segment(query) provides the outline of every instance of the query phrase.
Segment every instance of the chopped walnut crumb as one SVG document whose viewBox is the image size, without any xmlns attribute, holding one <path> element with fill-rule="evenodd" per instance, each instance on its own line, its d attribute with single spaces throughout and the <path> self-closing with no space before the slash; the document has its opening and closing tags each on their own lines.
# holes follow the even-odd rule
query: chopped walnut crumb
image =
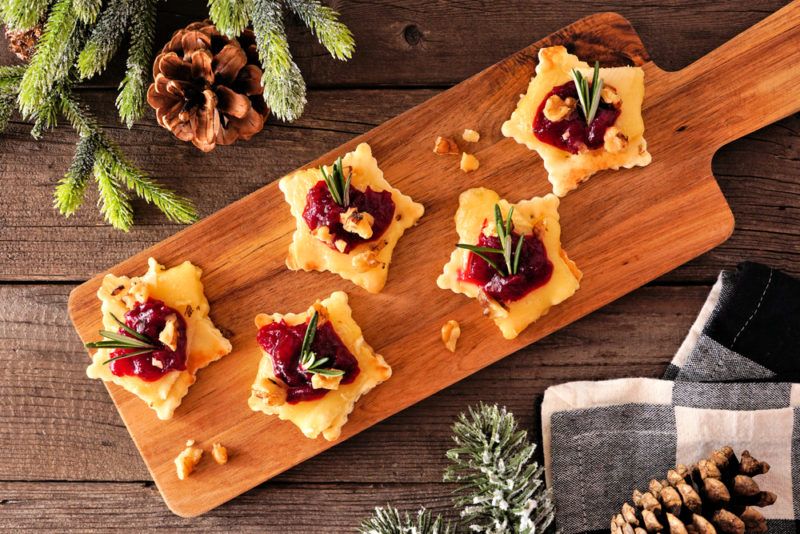
<svg viewBox="0 0 800 534">
<path fill-rule="evenodd" d="M 311 380 L 311 386 L 315 389 L 337 390 L 343 377 L 342 375 L 336 376 L 328 376 L 317 374 L 313 374 Z"/>
<path fill-rule="evenodd" d="M 375 252 L 371 250 L 357 254 L 353 257 L 351 262 L 353 267 L 359 272 L 365 272 L 378 266 L 380 263 Z"/>
<path fill-rule="evenodd" d="M 159 360 L 155 358 L 151 358 L 151 364 L 155 367 L 159 369 L 163 369 L 164 368 L 163 363 Z"/>
<path fill-rule="evenodd" d="M 434 149 L 434 153 L 439 155 L 454 154 L 458 154 L 459 150 L 457 144 L 451 139 L 446 137 L 438 136 L 436 139 Z"/>
<path fill-rule="evenodd" d="M 334 242 L 334 245 L 339 252 L 344 253 L 346 249 L 347 245 L 347 241 L 340 239 L 339 239 Z"/>
<path fill-rule="evenodd" d="M 372 225 L 374 224 L 374 217 L 370 214 L 366 212 L 359 212 L 355 207 L 351 207 L 345 212 L 340 214 L 340 220 L 345 231 L 356 234 L 364 239 L 368 239 L 372 237 L 373 233 Z"/>
<path fill-rule="evenodd" d="M 442 326 L 441 333 L 441 337 L 447 349 L 451 352 L 455 352 L 457 342 L 460 336 L 461 332 L 460 326 L 458 322 L 454 320 L 449 320 Z"/>
<path fill-rule="evenodd" d="M 333 236 L 330 232 L 329 226 L 320 226 L 310 232 L 316 238 L 325 243 L 329 244 L 333 243 Z"/>
<path fill-rule="evenodd" d="M 176 466 L 177 475 L 180 480 L 184 480 L 189 476 L 200 461 L 204 451 L 200 448 L 194 446 L 194 440 L 189 440 L 185 449 L 175 458 L 174 462 Z"/>
<path fill-rule="evenodd" d="M 465 172 L 470 172 L 478 169 L 480 164 L 477 158 L 473 155 L 466 153 L 462 153 L 460 165 L 461 170 Z"/>
<path fill-rule="evenodd" d="M 171 350 L 177 351 L 178 333 L 177 325 L 178 326 L 177 316 L 174 314 L 170 314 L 167 318 L 164 329 L 160 332 L 158 340 Z"/>
<path fill-rule="evenodd" d="M 228 453 L 227 448 L 222 445 L 218 442 L 213 443 L 211 453 L 212 457 L 217 464 L 222 465 L 226 464 L 228 460 Z"/>
<path fill-rule="evenodd" d="M 612 126 L 607 129 L 604 135 L 604 149 L 610 153 L 616 153 L 620 152 L 626 148 L 628 144 L 628 138 L 616 127 Z"/>
<path fill-rule="evenodd" d="M 462 140 L 469 142 L 478 142 L 480 139 L 480 135 L 477 131 L 470 129 L 465 129 L 462 135 Z"/>
<path fill-rule="evenodd" d="M 271 380 L 267 380 L 258 386 L 260 387 L 255 387 L 251 390 L 254 397 L 264 400 L 267 406 L 279 406 L 286 403 L 287 393 L 286 389 L 277 384 L 277 382 Z"/>
<path fill-rule="evenodd" d="M 557 122 L 562 120 L 571 114 L 575 110 L 577 103 L 576 99 L 569 97 L 563 100 L 557 95 L 552 95 L 547 100 L 543 111 L 545 118 L 552 122 Z"/>
<path fill-rule="evenodd" d="M 614 105 L 619 104 L 621 100 L 618 94 L 614 88 L 605 84 L 601 90 L 601 100 L 608 104 Z"/>
</svg>

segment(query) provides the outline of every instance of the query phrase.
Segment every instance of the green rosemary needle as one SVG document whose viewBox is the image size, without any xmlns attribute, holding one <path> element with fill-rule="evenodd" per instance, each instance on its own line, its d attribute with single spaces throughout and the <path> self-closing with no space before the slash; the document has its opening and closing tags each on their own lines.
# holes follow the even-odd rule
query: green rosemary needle
<svg viewBox="0 0 800 534">
<path fill-rule="evenodd" d="M 345 179 L 343 167 L 342 159 L 340 156 L 334 163 L 330 175 L 322 165 L 319 169 L 322 174 L 326 184 L 334 201 L 342 207 L 347 208 L 350 204 L 350 196 L 349 192 L 352 176 L 352 170 Z"/>
<path fill-rule="evenodd" d="M 587 124 L 591 124 L 594 119 L 599 107 L 600 97 L 604 82 L 599 75 L 600 68 L 599 62 L 595 62 L 593 76 L 591 86 L 589 86 L 588 80 L 584 78 L 580 71 L 572 68 L 571 75 L 576 87 L 579 102 L 583 112 Z"/>
<path fill-rule="evenodd" d="M 149 353 L 159 348 L 160 343 L 140 333 L 129 327 L 122 321 L 113 314 L 111 316 L 128 335 L 108 330 L 100 330 L 99 333 L 104 339 L 100 341 L 86 343 L 84 347 L 94 349 L 133 349 L 133 352 L 129 352 L 109 359 L 103 362 L 104 365 L 116 360 L 128 358 Z"/>
<path fill-rule="evenodd" d="M 318 319 L 318 312 L 315 310 L 310 320 L 301 345 L 299 366 L 303 372 L 325 376 L 341 376 L 345 374 L 343 370 L 322 367 L 330 360 L 328 357 L 318 358 L 316 354 L 310 349 L 316 334 Z"/>
<path fill-rule="evenodd" d="M 507 276 L 518 273 L 523 241 L 523 236 L 519 237 L 516 247 L 513 246 L 513 225 L 512 218 L 514 210 L 513 206 L 509 209 L 508 214 L 506 219 L 503 218 L 499 204 L 495 204 L 494 208 L 496 233 L 500 242 L 500 248 L 490 247 L 484 247 L 461 243 L 455 245 L 459 248 L 465 249 L 479 256 L 491 266 L 502 276 Z M 499 254 L 503 256 L 504 261 L 504 265 L 500 265 L 489 257 L 488 254 Z"/>
</svg>

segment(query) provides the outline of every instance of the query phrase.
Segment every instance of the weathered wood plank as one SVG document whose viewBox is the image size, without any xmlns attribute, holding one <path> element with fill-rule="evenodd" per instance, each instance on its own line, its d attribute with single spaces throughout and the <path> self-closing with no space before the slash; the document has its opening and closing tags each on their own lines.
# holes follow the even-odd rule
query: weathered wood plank
<svg viewBox="0 0 800 534">
<path fill-rule="evenodd" d="M 150 484 L 124 483 L 48 483 L 0 482 L 0 530 L 9 531 L 39 530 L 57 532 L 73 529 L 88 532 L 122 529 L 127 531 L 180 530 L 184 532 L 236 532 L 249 531 L 287 534 L 317 532 L 328 534 L 351 532 L 372 512 L 372 508 L 390 503 L 403 510 L 416 511 L 420 506 L 450 516 L 454 513 L 451 502 L 452 486 L 444 484 L 291 484 L 271 483 L 263 485 L 227 504 L 200 517 L 187 520 L 174 515 L 166 508 L 156 488 Z"/>
<path fill-rule="evenodd" d="M 548 386 L 565 381 L 640 376 L 659 377 L 690 326 L 709 288 L 705 287 L 640 289 L 615 303 L 413 407 L 275 479 L 284 482 L 437 482 L 446 463 L 444 453 L 450 445 L 450 423 L 467 406 L 482 401 L 502 403 L 512 409 L 526 428 L 533 427 L 533 397 Z M 85 377 L 86 356 L 63 311 L 70 285 L 8 285 L 0 287 L 0 407 L 0 446 L 5 458 L 0 464 L 0 480 L 91 480 L 124 481 L 150 480 L 148 474 L 103 385 Z M 382 468 L 375 468 L 374 453 L 381 450 Z M 164 444 L 179 451 L 182 443 Z"/>
<path fill-rule="evenodd" d="M 293 126 L 271 121 L 264 132 L 248 143 L 219 148 L 208 156 L 179 141 L 147 119 L 130 130 L 116 126 L 109 130 L 131 158 L 158 179 L 195 199 L 202 215 L 208 215 L 309 160 L 436 94 L 438 90 L 374 90 L 315 91 L 311 95 L 307 114 Z M 4 190 L 0 198 L 0 280 L 82 280 L 176 232 L 181 227 L 167 223 L 155 209 L 137 203 L 137 225 L 128 235 L 116 231 L 105 225 L 94 206 L 97 197 L 92 190 L 83 209 L 67 221 L 50 208 L 53 184 L 69 164 L 74 150 L 74 134 L 64 127 L 49 133 L 41 144 L 32 140 L 23 124 L 14 124 L 0 139 L 0 169 Z M 722 266 L 730 266 L 744 259 L 760 260 L 798 275 L 800 270 L 800 191 L 800 115 L 785 119 L 720 150 L 712 167 L 738 221 L 733 237 L 723 245 L 661 279 L 667 281 L 711 281 Z M 114 125 L 113 94 L 101 91 L 84 93 L 85 100 L 95 102 L 104 123 Z M 531 165 L 541 164 L 531 155 Z"/>
<path fill-rule="evenodd" d="M 631 21 L 656 62 L 664 69 L 677 69 L 706 53 L 786 4 L 788 0 L 768 0 L 746 3 L 735 0 L 717 0 L 713 2 L 674 0 L 659 2 L 656 9 L 651 2 L 631 2 L 588 0 L 570 2 L 568 10 L 560 0 L 514 0 L 499 2 L 432 2 L 424 0 L 380 0 L 360 1 L 331 0 L 327 2 L 342 13 L 342 19 L 350 26 L 357 40 L 357 51 L 352 60 L 346 63 L 334 61 L 296 19 L 288 18 L 290 41 L 294 55 L 310 87 L 381 85 L 449 85 L 460 81 L 550 33 L 586 15 L 604 11 L 617 11 Z M 206 16 L 205 3 L 194 0 L 171 0 L 161 8 L 156 43 L 164 43 L 173 30 Z M 118 65 L 111 74 L 92 83 L 116 88 L 121 70 Z M 0 64 L 10 61 L 10 54 L 0 45 Z"/>
</svg>

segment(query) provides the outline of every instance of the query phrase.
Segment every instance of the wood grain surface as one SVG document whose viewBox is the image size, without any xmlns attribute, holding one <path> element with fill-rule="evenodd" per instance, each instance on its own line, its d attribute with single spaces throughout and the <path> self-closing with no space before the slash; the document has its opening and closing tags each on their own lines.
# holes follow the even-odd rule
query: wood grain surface
<svg viewBox="0 0 800 534">
<path fill-rule="evenodd" d="M 63 126 L 36 143 L 27 135 L 28 128 L 17 121 L 0 139 L 0 303 L 0 447 L 10 455 L 0 471 L 0 528 L 83 530 L 112 528 L 150 530 L 162 525 L 207 531 L 250 530 L 299 533 L 329 521 L 329 532 L 348 532 L 375 506 L 390 502 L 408 510 L 423 505 L 447 511 L 451 487 L 440 482 L 453 417 L 478 399 L 509 405 L 524 426 L 535 433 L 532 398 L 549 385 L 575 379 L 658 376 L 682 339 L 718 270 L 752 258 L 800 275 L 800 116 L 794 115 L 720 149 L 713 161 L 713 169 L 737 219 L 737 230 L 725 244 L 657 280 L 658 287 L 643 288 L 307 462 L 225 506 L 193 521 L 178 520 L 165 508 L 102 385 L 84 378 L 85 356 L 64 315 L 66 296 L 73 284 L 175 232 L 178 227 L 165 223 L 154 210 L 137 203 L 138 226 L 127 236 L 107 229 L 90 204 L 68 222 L 49 210 L 52 185 L 69 163 L 75 137 Z M 292 126 L 271 121 L 266 131 L 249 142 L 204 156 L 177 142 L 147 117 L 130 131 L 117 125 L 112 103 L 118 78 L 100 82 L 82 94 L 127 153 L 153 175 L 197 199 L 202 214 L 208 214 L 329 149 L 438 93 L 442 89 L 581 15 L 608 9 L 619 10 L 635 24 L 656 63 L 668 69 L 680 69 L 782 6 L 785 0 L 743 4 L 731 0 L 618 3 L 578 0 L 567 10 L 555 0 L 500 2 L 377 2 L 335 1 L 358 38 L 361 62 L 335 66 L 333 75 L 320 76 L 302 56 L 299 61 L 312 85 L 306 117 Z M 197 1 L 168 2 L 161 16 L 162 36 L 194 17 Z M 284 520 L 310 499 L 323 503 L 289 523 Z M 418 28 L 425 37 L 411 45 L 397 26 Z M 267 168 L 258 178 L 247 172 L 256 151 Z M 389 447 L 386 457 L 374 461 L 375 447 Z M 359 119 L 347 116 L 350 105 L 359 107 Z M 344 498 L 333 484 L 341 484 L 351 497 Z M 386 68 L 387 49 L 393 49 L 391 68 Z M 428 87 L 416 88 L 422 71 Z M 130 505 L 118 504 L 123 494 Z"/>
<path fill-rule="evenodd" d="M 387 177 L 396 187 L 426 205 L 426 218 L 406 235 L 392 265 L 393 285 L 376 297 L 350 290 L 355 315 L 370 341 L 395 369 L 393 379 L 358 404 L 343 432 L 343 440 L 594 310 L 722 242 L 733 230 L 733 218 L 710 172 L 711 157 L 719 146 L 797 110 L 792 91 L 800 79 L 796 38 L 800 31 L 799 3 L 786 8 L 685 69 L 669 74 L 651 63 L 632 27 L 617 14 L 601 14 L 585 18 L 335 150 L 339 155 L 361 142 L 369 142 Z M 541 167 L 532 172 L 529 151 L 498 134 L 499 127 L 530 79 L 539 47 L 563 44 L 580 57 L 606 65 L 635 64 L 645 67 L 648 95 L 643 109 L 650 149 L 657 156 L 651 166 L 622 173 L 603 173 L 561 204 L 565 245 L 586 275 L 580 292 L 512 342 L 502 342 L 494 327 L 481 316 L 476 305 L 442 293 L 432 283 L 451 247 L 453 199 L 468 186 L 485 185 L 514 200 L 544 193 L 547 187 Z M 322 440 L 304 440 L 294 426 L 250 412 L 244 402 L 259 356 L 251 320 L 256 311 L 297 311 L 334 290 L 350 287 L 329 274 L 310 276 L 287 271 L 282 263 L 294 224 L 274 183 L 110 270 L 115 273 L 134 275 L 151 255 L 169 265 L 188 259 L 204 268 L 204 282 L 218 324 L 231 333 L 235 352 L 203 373 L 173 420 L 159 423 L 140 401 L 112 384 L 108 387 L 169 508 L 181 516 L 196 516 L 331 446 Z M 174 477 L 174 449 L 165 445 L 191 438 L 203 443 L 222 441 L 238 453 L 225 469 L 229 482 L 221 487 L 216 470 L 200 468 L 187 482 Z M 468 125 L 485 133 L 475 152 L 485 165 L 470 176 L 458 176 L 454 159 L 431 155 L 430 144 L 437 134 L 453 135 Z M 92 340 L 99 325 L 97 291 L 102 274 L 71 292 L 70 313 L 82 340 Z M 464 331 L 456 361 L 442 348 L 436 332 L 450 317 L 457 317 Z M 742 80 L 738 73 L 769 49 L 774 61 L 757 73 L 758 84 Z M 312 167 L 336 157 L 331 152 L 312 163 Z"/>
</svg>

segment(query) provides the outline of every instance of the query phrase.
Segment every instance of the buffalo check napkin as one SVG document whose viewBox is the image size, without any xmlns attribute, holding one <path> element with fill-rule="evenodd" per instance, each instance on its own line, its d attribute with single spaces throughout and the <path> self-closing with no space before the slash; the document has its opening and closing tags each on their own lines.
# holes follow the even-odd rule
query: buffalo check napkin
<svg viewBox="0 0 800 534">
<path fill-rule="evenodd" d="M 691 464 L 724 445 L 731 445 L 737 454 L 746 449 L 755 457 L 772 465 L 768 473 L 755 478 L 761 488 L 778 494 L 777 503 L 762 509 L 772 533 L 800 533 L 800 383 L 800 353 L 800 282 L 776 270 L 754 263 L 743 263 L 734 271 L 723 271 L 663 379 L 630 378 L 598 382 L 573 382 L 551 387 L 545 393 L 542 408 L 543 444 L 548 485 L 553 489 L 557 511 L 556 524 L 564 534 L 608 531 L 610 519 L 630 497 L 635 488 L 646 489 L 651 478 L 663 478 L 677 463 Z"/>
</svg>

